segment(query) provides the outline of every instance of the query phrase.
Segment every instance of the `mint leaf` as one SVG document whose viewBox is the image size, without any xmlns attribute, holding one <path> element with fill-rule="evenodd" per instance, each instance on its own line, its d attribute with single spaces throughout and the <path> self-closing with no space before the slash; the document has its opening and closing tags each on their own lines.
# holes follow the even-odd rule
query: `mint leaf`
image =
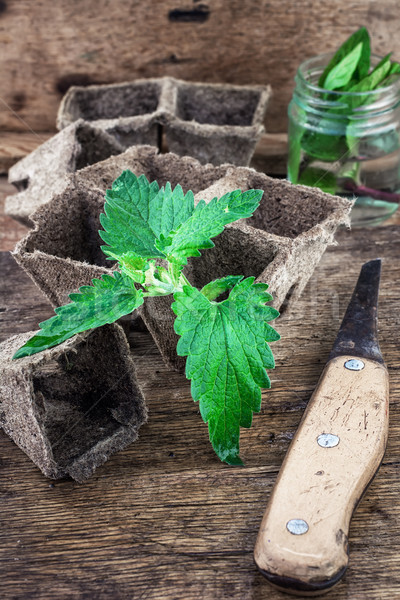
<svg viewBox="0 0 400 600">
<path fill-rule="evenodd" d="M 156 242 L 156 247 L 170 262 L 180 265 L 185 265 L 189 256 L 200 256 L 199 249 L 212 248 L 214 245 L 211 239 L 221 233 L 226 225 L 242 218 L 250 217 L 259 205 L 263 192 L 262 190 L 249 190 L 243 193 L 239 189 L 226 194 L 219 199 L 214 197 L 208 204 L 203 200 L 198 203 L 193 213 L 177 230 L 166 237 L 161 236 L 161 240 Z"/>
<path fill-rule="evenodd" d="M 388 73 L 386 79 L 381 82 L 380 87 L 384 87 L 392 85 L 395 82 L 399 80 L 398 76 L 400 73 L 400 64 L 396 62 L 392 62 L 391 67 Z"/>
<path fill-rule="evenodd" d="M 250 277 L 237 284 L 232 290 L 227 300 L 219 303 L 211 302 L 203 293 L 190 286 L 185 286 L 182 292 L 175 293 L 172 308 L 176 315 L 175 330 L 180 337 L 177 348 L 178 355 L 187 356 L 186 377 L 192 380 L 191 389 L 193 399 L 199 402 L 200 411 L 204 422 L 208 423 L 210 440 L 215 451 L 221 460 L 233 465 L 242 464 L 239 454 L 239 443 L 240 427 L 251 427 L 253 412 L 259 412 L 261 404 L 261 387 L 270 388 L 270 381 L 265 369 L 274 367 L 274 358 L 267 342 L 278 340 L 280 335 L 267 323 L 279 315 L 277 310 L 264 304 L 273 298 L 266 292 L 268 286 L 260 283 L 254 284 L 254 278 Z"/>
<path fill-rule="evenodd" d="M 194 210 L 194 196 L 192 191 L 188 191 L 186 195 L 184 195 L 182 188 L 179 184 L 172 190 L 169 181 L 164 188 L 161 188 L 160 192 L 149 205 L 149 211 L 148 222 L 152 229 L 157 239 L 167 236 L 174 231 L 191 216 Z"/>
<path fill-rule="evenodd" d="M 318 81 L 318 86 L 327 89 L 334 89 L 334 88 L 326 86 L 326 81 L 332 70 L 340 63 L 361 43 L 362 47 L 356 64 L 351 74 L 351 76 L 354 72 L 356 78 L 359 79 L 363 78 L 368 72 L 370 67 L 370 40 L 368 32 L 365 27 L 362 27 L 351 35 L 336 52 L 324 70 Z M 337 70 L 335 74 L 339 74 Z M 359 51 L 354 54 L 357 55 Z"/>
<path fill-rule="evenodd" d="M 370 42 L 370 37 L 368 32 L 365 27 L 361 27 L 355 34 L 360 36 L 360 41 L 362 41 L 363 47 L 360 59 L 358 63 L 354 74 L 356 78 L 361 79 L 369 72 L 370 66 L 371 49 Z"/>
<path fill-rule="evenodd" d="M 388 76 L 392 76 L 391 75 L 400 73 L 400 65 L 398 62 L 394 62 L 394 60 L 391 64 L 391 67 L 389 71 Z"/>
<path fill-rule="evenodd" d="M 111 189 L 106 192 L 105 214 L 100 214 L 100 222 L 104 230 L 98 233 L 108 246 L 102 246 L 102 250 L 106 255 L 114 257 L 129 252 L 133 252 L 139 256 L 147 258 L 158 257 L 159 253 L 154 246 L 155 235 L 148 222 L 149 214 L 149 205 L 159 192 L 158 182 L 149 183 L 144 175 L 137 177 L 131 172 L 126 170 L 114 182 Z"/>
<path fill-rule="evenodd" d="M 352 94 L 372 91 L 380 86 L 380 85 L 388 75 L 390 71 L 391 65 L 390 57 L 391 53 L 387 54 L 367 76 L 348 90 Z M 359 96 L 348 96 L 344 95 L 340 100 L 350 102 L 353 110 L 373 100 L 374 96 L 373 94 L 363 94 Z"/>
<path fill-rule="evenodd" d="M 289 181 L 295 184 L 298 182 L 299 171 L 300 167 L 301 159 L 301 151 L 302 129 L 290 121 L 289 124 L 289 142 L 288 165 L 287 164 L 288 172 L 288 177 Z"/>
<path fill-rule="evenodd" d="M 351 79 L 359 61 L 362 53 L 363 45 L 361 41 L 356 47 L 335 66 L 331 70 L 325 80 L 324 85 L 324 89 L 331 90 L 335 90 L 339 88 L 342 88 L 348 84 Z"/>
<path fill-rule="evenodd" d="M 132 280 L 127 276 L 116 271 L 113 276 L 105 275 L 100 279 L 92 279 L 93 286 L 82 286 L 79 293 L 70 294 L 71 303 L 55 309 L 57 315 L 39 324 L 41 330 L 26 342 L 14 355 L 14 359 L 31 355 L 61 343 L 78 333 L 110 323 L 114 322 L 119 318 L 131 312 L 143 303 L 143 292 L 136 289 Z"/>
<path fill-rule="evenodd" d="M 366 104 L 374 100 L 374 93 L 368 94 L 364 93 L 378 88 L 384 82 L 387 77 L 391 67 L 390 57 L 391 53 L 385 56 L 367 76 L 348 90 L 352 94 L 345 94 L 339 98 L 339 102 L 347 103 L 349 107 L 349 113 Z M 348 124 L 346 130 L 346 141 L 349 151 L 349 156 L 355 157 L 359 154 L 360 136 L 360 117 L 356 115 L 355 118 L 349 115 Z"/>
<path fill-rule="evenodd" d="M 359 153 L 360 138 L 357 134 L 357 122 L 349 117 L 347 128 L 346 126 L 346 141 L 348 148 L 348 157 L 357 157 Z"/>
<path fill-rule="evenodd" d="M 313 158 L 328 162 L 333 162 L 341 159 L 345 157 L 348 150 L 345 135 L 334 135 L 334 133 L 322 133 L 318 131 L 310 129 L 306 129 L 303 134 L 301 141 L 301 146 L 303 151 Z M 332 119 L 321 119 L 319 129 L 329 131 L 332 127 Z"/>
<path fill-rule="evenodd" d="M 330 172 L 320 168 L 314 167 L 307 167 L 301 174 L 298 183 L 304 185 L 312 187 L 317 187 L 327 193 L 335 194 L 337 190 L 336 178 L 334 174 Z"/>
<path fill-rule="evenodd" d="M 218 296 L 234 287 L 237 283 L 243 279 L 243 276 L 226 276 L 226 277 L 215 280 L 211 282 L 206 285 L 201 289 L 201 293 L 205 295 L 209 300 L 215 300 Z"/>
<path fill-rule="evenodd" d="M 170 183 L 160 189 L 156 181 L 149 183 L 144 175 L 137 177 L 131 171 L 127 170 L 113 183 L 111 190 L 107 190 L 105 208 L 105 214 L 100 214 L 100 221 L 104 231 L 99 231 L 100 236 L 107 245 L 101 248 L 110 258 L 115 258 L 129 252 L 145 258 L 152 258 L 163 257 L 163 253 L 157 249 L 156 242 L 160 237 L 168 235 L 189 218 L 194 209 L 194 196 L 190 190 L 185 196 L 179 184 L 172 191 Z"/>
</svg>

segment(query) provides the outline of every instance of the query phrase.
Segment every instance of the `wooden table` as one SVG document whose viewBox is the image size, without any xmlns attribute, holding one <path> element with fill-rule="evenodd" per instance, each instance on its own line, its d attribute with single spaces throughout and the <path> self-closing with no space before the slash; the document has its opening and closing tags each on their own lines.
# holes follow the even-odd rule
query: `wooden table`
<svg viewBox="0 0 400 600">
<path fill-rule="evenodd" d="M 241 445 L 245 468 L 232 468 L 219 462 L 207 440 L 207 430 L 189 393 L 189 384 L 183 376 L 167 370 L 148 332 L 132 331 L 130 342 L 150 411 L 149 423 L 141 429 L 139 441 L 111 458 L 89 481 L 81 485 L 68 480 L 53 482 L 47 479 L 4 433 L 0 432 L 1 565 L 0 598 L 23 599 L 204 600 L 276 600 L 290 597 L 270 588 L 253 564 L 253 549 L 261 519 L 284 455 L 327 358 L 362 263 L 378 256 L 384 258 L 380 302 L 380 338 L 391 379 L 391 420 L 388 449 L 382 467 L 356 511 L 350 530 L 350 566 L 344 578 L 327 597 L 333 600 L 379 600 L 400 598 L 400 249 L 400 219 L 398 215 L 387 225 L 369 230 L 341 231 L 337 237 L 339 244 L 327 250 L 300 301 L 276 323 L 283 339 L 274 346 L 278 366 L 272 374 L 273 389 L 263 394 L 262 412 L 254 418 L 253 428 L 242 431 Z M 48 303 L 5 251 L 1 257 L 0 339 L 38 327 L 37 323 L 53 314 Z M 10 250 L 25 229 L 2 215 L 0 221 L 2 236 L 0 250 Z M 3 179 L 0 184 L 3 194 L 9 187 Z"/>
</svg>

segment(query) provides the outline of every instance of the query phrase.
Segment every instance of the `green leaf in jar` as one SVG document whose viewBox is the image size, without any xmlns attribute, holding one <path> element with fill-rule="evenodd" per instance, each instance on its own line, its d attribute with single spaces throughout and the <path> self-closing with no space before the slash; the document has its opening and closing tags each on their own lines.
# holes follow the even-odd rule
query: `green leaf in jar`
<svg viewBox="0 0 400 600">
<path fill-rule="evenodd" d="M 331 73 L 337 66 L 341 64 L 340 68 L 336 70 L 336 74 L 349 67 L 342 61 L 347 57 L 361 44 L 361 50 L 354 68 L 351 72 L 347 82 L 348 84 L 354 72 L 355 80 L 360 80 L 368 73 L 370 66 L 370 39 L 366 27 L 362 27 L 351 35 L 337 51 L 332 58 L 324 70 L 318 81 L 318 86 L 327 89 L 336 89 L 347 84 L 343 83 L 334 87 L 327 87 L 326 82 Z M 352 59 L 359 53 L 358 49 Z"/>
<path fill-rule="evenodd" d="M 298 182 L 299 184 L 304 185 L 311 187 L 317 187 L 326 193 L 335 194 L 337 189 L 336 176 L 332 173 L 319 168 L 310 166 L 305 169 L 300 175 Z"/>
<path fill-rule="evenodd" d="M 347 163 L 338 171 L 337 176 L 338 184 L 340 187 L 344 180 L 351 180 L 354 184 L 359 185 L 360 183 L 360 171 L 361 163 L 353 161 Z"/>
<path fill-rule="evenodd" d="M 322 133 L 319 131 L 309 129 L 304 132 L 301 142 L 302 150 L 311 157 L 316 159 L 328 162 L 332 162 L 343 159 L 349 150 L 346 143 L 345 130 L 342 135 L 329 134 L 330 119 L 325 123 L 321 118 L 320 127 L 321 130 L 327 129 L 328 133 Z"/>
<path fill-rule="evenodd" d="M 349 107 L 349 113 L 370 102 L 374 102 L 374 94 L 373 90 L 379 87 L 386 78 L 391 67 L 390 54 L 388 54 L 377 65 L 365 78 L 348 90 L 352 94 L 344 94 L 338 101 L 346 103 Z M 360 126 L 365 128 L 364 120 L 360 121 L 360 117 L 353 118 L 350 114 L 348 125 L 346 129 L 346 140 L 348 147 L 350 156 L 358 156 L 359 150 Z M 373 92 L 370 94 L 363 93 L 369 91 Z"/>
<path fill-rule="evenodd" d="M 301 131 L 298 131 L 293 128 L 295 130 L 289 134 L 289 142 L 288 165 L 288 177 L 289 181 L 295 184 L 298 180 L 299 169 L 301 160 L 301 141 L 302 135 Z"/>
<path fill-rule="evenodd" d="M 400 64 L 397 62 L 392 61 L 390 70 L 388 74 L 388 76 L 393 75 L 391 74 L 396 74 L 400 73 Z"/>
<path fill-rule="evenodd" d="M 343 58 L 341 62 L 336 65 L 330 72 L 324 82 L 324 89 L 329 90 L 337 90 L 338 88 L 342 88 L 348 84 L 351 80 L 361 56 L 363 48 L 362 42 L 360 42 L 348 55 Z"/>
<path fill-rule="evenodd" d="M 362 80 L 347 91 L 353 95 L 348 97 L 351 103 L 351 108 L 354 109 L 373 100 L 374 95 L 366 95 L 354 96 L 353 94 L 372 91 L 379 87 L 380 85 L 388 75 L 391 67 L 391 63 L 390 59 L 391 53 L 384 57 L 372 71 Z M 345 95 L 340 99 L 346 101 Z"/>
<path fill-rule="evenodd" d="M 359 144 L 360 138 L 355 135 L 353 122 L 350 120 L 348 126 L 346 130 L 346 141 L 348 148 L 348 157 L 354 157 L 359 154 Z"/>
<path fill-rule="evenodd" d="M 396 81 L 398 80 L 398 76 L 400 75 L 400 64 L 396 62 L 392 61 L 391 64 L 390 69 L 386 77 L 381 83 L 380 87 L 383 87 L 388 86 L 392 84 Z"/>
</svg>

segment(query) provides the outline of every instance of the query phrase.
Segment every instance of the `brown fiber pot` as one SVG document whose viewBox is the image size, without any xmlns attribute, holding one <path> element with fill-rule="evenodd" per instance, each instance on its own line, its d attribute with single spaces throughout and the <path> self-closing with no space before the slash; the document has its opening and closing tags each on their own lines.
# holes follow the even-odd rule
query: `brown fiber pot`
<svg viewBox="0 0 400 600">
<path fill-rule="evenodd" d="M 56 479 L 69 476 L 81 483 L 113 454 L 137 439 L 140 426 L 148 419 L 142 391 L 137 383 L 135 369 L 125 335 L 120 325 L 112 324 L 74 337 L 60 345 L 29 357 L 12 360 L 14 353 L 34 332 L 15 336 L 0 344 L 0 393 L 1 401 L 0 424 L 4 430 L 41 470 L 46 476 Z"/>
<path fill-rule="evenodd" d="M 264 118 L 271 91 L 269 86 L 243 86 L 219 84 L 191 83 L 169 77 L 138 80 L 129 83 L 70 88 L 60 104 L 57 121 L 58 128 L 62 129 L 80 118 L 89 122 L 113 136 L 125 149 L 132 145 L 149 144 L 156 146 L 161 150 L 162 136 L 164 131 L 169 150 L 181 156 L 189 155 L 195 157 L 203 164 L 210 162 L 217 165 L 227 162 L 238 165 L 249 165 L 255 146 L 264 131 Z"/>
<path fill-rule="evenodd" d="M 63 192 L 38 210 L 32 217 L 35 227 L 17 246 L 14 253 L 16 259 L 55 306 L 68 301 L 68 294 L 106 272 L 111 272 L 112 266 L 100 249 L 102 242 L 98 234 L 100 214 L 103 210 L 105 192 L 124 169 L 131 169 L 136 175 L 145 174 L 149 180 L 157 180 L 161 186 L 168 181 L 174 186 L 179 182 L 185 190 L 192 189 L 197 200 L 203 198 L 207 201 L 230 190 L 255 188 L 265 190 L 260 206 L 251 218 L 228 226 L 223 233 L 214 240 L 215 247 L 201 252 L 203 257 L 190 259 L 186 273 L 194 285 L 201 286 L 213 279 L 230 274 L 256 277 L 257 281 L 268 283 L 277 309 L 284 303 L 288 306 L 299 297 L 328 244 L 333 243 L 335 231 L 339 225 L 348 223 L 352 202 L 324 193 L 316 188 L 294 185 L 284 180 L 274 179 L 248 168 L 226 164 L 221 166 L 203 165 L 191 157 L 180 157 L 173 154 L 158 154 L 155 148 L 138 146 L 71 175 L 70 185 Z M 174 316 L 170 308 L 171 298 L 147 298 L 141 313 L 167 364 L 181 370 L 185 362 L 175 355 L 177 337 L 173 329 Z"/>
</svg>

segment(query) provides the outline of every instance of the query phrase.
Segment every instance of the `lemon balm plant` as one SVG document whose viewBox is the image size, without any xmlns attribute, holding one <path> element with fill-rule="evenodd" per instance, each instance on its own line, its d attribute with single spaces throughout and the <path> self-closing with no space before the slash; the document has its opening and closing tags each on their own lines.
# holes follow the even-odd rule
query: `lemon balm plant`
<svg viewBox="0 0 400 600">
<path fill-rule="evenodd" d="M 391 53 L 382 58 L 371 55 L 370 38 L 367 29 L 363 27 L 357 31 L 332 55 L 321 55 L 308 60 L 301 64 L 296 75 L 296 86 L 289 108 L 289 147 L 288 178 L 295 183 L 318 187 L 327 192 L 358 198 L 352 218 L 353 223 L 372 223 L 388 216 L 398 208 L 400 193 L 400 64 L 391 60 Z"/>
<path fill-rule="evenodd" d="M 203 421 L 208 423 L 210 440 L 219 459 L 233 465 L 240 465 L 239 446 L 240 427 L 251 427 L 253 412 L 259 412 L 261 405 L 261 388 L 270 388 L 270 382 L 266 369 L 274 368 L 274 358 L 268 343 L 279 339 L 279 334 L 268 324 L 279 315 L 277 310 L 265 304 L 273 299 L 264 283 L 254 283 L 254 277 L 228 276 L 212 281 L 199 290 L 191 285 L 184 273 L 188 258 L 201 256 L 199 250 L 213 247 L 212 239 L 223 231 L 225 225 L 251 216 L 261 202 L 262 190 L 232 191 L 207 203 L 202 199 L 195 207 L 194 194 L 190 190 L 185 194 L 179 184 L 173 190 L 169 183 L 160 188 L 156 181 L 150 183 L 143 174 L 138 178 L 131 171 L 124 171 L 107 192 L 104 213 L 99 216 L 103 228 L 99 233 L 105 244 L 102 249 L 108 259 L 118 261 L 114 274 L 91 280 L 93 285 L 81 287 L 78 293 L 70 294 L 70 303 L 55 309 L 56 315 L 40 324 L 40 330 L 15 353 L 14 359 L 31 355 L 59 344 L 78 333 L 113 322 L 141 306 L 147 297 L 173 295 L 172 309 L 176 316 L 175 331 L 180 337 L 177 348 L 178 355 L 186 357 L 186 377 L 191 380 L 191 392 L 194 400 L 198 402 Z M 228 294 L 227 299 L 217 300 L 221 294 Z"/>
</svg>

